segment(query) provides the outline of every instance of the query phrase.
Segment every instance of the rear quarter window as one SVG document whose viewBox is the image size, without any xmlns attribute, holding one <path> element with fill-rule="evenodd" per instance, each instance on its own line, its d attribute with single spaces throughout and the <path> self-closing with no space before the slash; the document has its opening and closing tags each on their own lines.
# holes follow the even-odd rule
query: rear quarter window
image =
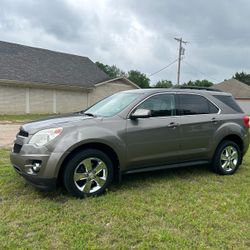
<svg viewBox="0 0 250 250">
<path fill-rule="evenodd" d="M 240 107 L 236 102 L 232 96 L 220 95 L 213 95 L 213 97 L 214 97 L 225 104 L 226 105 L 228 106 L 235 111 L 240 113 L 244 113 Z"/>
<path fill-rule="evenodd" d="M 204 97 L 199 95 L 191 94 L 179 94 L 179 102 L 178 113 L 182 115 L 192 115 L 207 114 L 218 113 L 219 111 L 219 109 L 213 104 Z"/>
</svg>

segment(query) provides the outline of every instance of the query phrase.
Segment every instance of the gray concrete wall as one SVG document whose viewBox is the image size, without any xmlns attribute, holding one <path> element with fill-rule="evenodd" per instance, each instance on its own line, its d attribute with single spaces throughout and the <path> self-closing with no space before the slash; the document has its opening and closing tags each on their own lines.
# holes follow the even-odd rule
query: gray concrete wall
<svg viewBox="0 0 250 250">
<path fill-rule="evenodd" d="M 48 88 L 19 87 L 13 86 L 13 87 L 2 85 L 0 85 L 0 114 L 13 114 L 36 113 L 40 114 L 53 113 L 65 113 L 77 111 L 82 110 L 102 99 L 114 93 L 121 91 L 136 88 L 133 86 L 120 81 L 111 82 L 100 85 L 95 88 L 88 93 L 86 90 L 64 90 Z"/>
<path fill-rule="evenodd" d="M 35 113 L 39 114 L 60 113 L 65 113 L 74 111 L 81 110 L 87 107 L 88 102 L 87 92 L 82 90 L 75 91 L 67 90 L 63 90 L 44 88 L 36 88 L 16 87 L 12 87 L 0 85 L 0 114 L 14 114 Z"/>
<path fill-rule="evenodd" d="M 29 91 L 29 101 L 30 105 L 29 110 L 30 113 L 52 113 L 53 111 L 53 91 L 50 89 L 34 88 L 30 88 L 26 91 Z"/>
<path fill-rule="evenodd" d="M 248 115 L 250 115 L 250 100 L 236 100 L 237 102 L 245 113 Z"/>
<path fill-rule="evenodd" d="M 84 109 L 87 108 L 88 104 L 88 100 L 87 93 L 82 91 L 77 92 L 75 91 L 60 90 L 56 90 L 56 108 L 57 112 L 62 113 L 66 113 L 75 111 L 79 111 Z"/>
<path fill-rule="evenodd" d="M 115 82 L 111 82 L 97 86 L 93 91 L 90 96 L 90 103 L 91 105 L 100 100 L 104 98 L 117 92 L 131 89 L 135 89 L 135 87 L 129 84 L 126 84 L 120 81 L 113 81 Z"/>
<path fill-rule="evenodd" d="M 26 89 L 17 87 L 3 86 L 0 85 L 0 114 L 15 113 L 25 113 L 26 105 Z"/>
</svg>

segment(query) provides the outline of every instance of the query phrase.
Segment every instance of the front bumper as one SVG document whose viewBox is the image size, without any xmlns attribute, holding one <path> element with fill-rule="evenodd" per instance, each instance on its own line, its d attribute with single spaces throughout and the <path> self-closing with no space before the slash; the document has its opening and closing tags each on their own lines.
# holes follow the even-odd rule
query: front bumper
<svg viewBox="0 0 250 250">
<path fill-rule="evenodd" d="M 20 152 L 16 153 L 12 151 L 10 155 L 10 160 L 16 172 L 19 174 L 31 184 L 36 187 L 40 189 L 48 191 L 56 188 L 58 174 L 60 161 L 62 157 L 62 153 L 55 153 L 49 152 L 46 147 L 37 147 L 28 144 L 24 144 L 21 148 Z M 35 172 L 32 168 L 34 162 L 40 162 L 40 167 L 39 171 Z"/>
<path fill-rule="evenodd" d="M 18 167 L 14 165 L 15 166 L 13 166 L 17 173 L 21 175 L 25 180 L 33 186 L 41 190 L 46 191 L 52 191 L 56 189 L 57 183 L 57 179 L 55 178 L 43 178 L 36 176 L 29 175 L 24 173 L 20 171 Z"/>
</svg>

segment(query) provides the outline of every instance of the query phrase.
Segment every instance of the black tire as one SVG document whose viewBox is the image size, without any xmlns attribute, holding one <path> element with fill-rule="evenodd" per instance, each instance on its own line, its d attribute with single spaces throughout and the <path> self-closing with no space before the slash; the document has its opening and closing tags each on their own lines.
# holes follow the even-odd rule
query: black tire
<svg viewBox="0 0 250 250">
<path fill-rule="evenodd" d="M 113 166 L 112 162 L 108 156 L 100 150 L 94 149 L 86 149 L 75 154 L 70 160 L 66 166 L 64 171 L 63 178 L 64 185 L 68 192 L 72 195 L 76 197 L 83 198 L 89 196 L 94 196 L 98 195 L 103 194 L 110 185 L 112 181 L 113 177 Z M 102 168 L 100 172 L 97 171 Z M 99 169 L 96 167 L 99 166 Z M 89 169 L 92 168 L 92 170 Z"/>
<path fill-rule="evenodd" d="M 239 147 L 235 142 L 227 140 L 225 140 L 220 143 L 217 148 L 213 159 L 212 166 L 213 171 L 218 174 L 223 175 L 231 175 L 235 173 L 241 163 L 242 154 Z M 228 154 L 225 153 L 228 152 Z"/>
</svg>

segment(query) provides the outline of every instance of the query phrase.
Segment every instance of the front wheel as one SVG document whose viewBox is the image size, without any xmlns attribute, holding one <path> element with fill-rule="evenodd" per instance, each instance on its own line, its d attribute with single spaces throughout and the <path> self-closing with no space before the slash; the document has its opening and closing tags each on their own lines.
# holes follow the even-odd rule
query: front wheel
<svg viewBox="0 0 250 250">
<path fill-rule="evenodd" d="M 234 173 L 238 168 L 240 164 L 242 155 L 238 145 L 235 143 L 231 141 L 223 141 L 217 148 L 215 154 L 212 165 L 214 172 L 224 175 L 230 175 Z"/>
<path fill-rule="evenodd" d="M 112 162 L 108 156 L 100 150 L 92 149 L 88 149 L 79 152 L 74 155 L 68 163 L 65 169 L 63 179 L 64 177 L 64 184 L 69 193 L 74 196 L 82 198 L 86 196 L 90 196 L 99 195 L 105 192 L 111 183 L 113 178 L 113 166 Z"/>
</svg>

